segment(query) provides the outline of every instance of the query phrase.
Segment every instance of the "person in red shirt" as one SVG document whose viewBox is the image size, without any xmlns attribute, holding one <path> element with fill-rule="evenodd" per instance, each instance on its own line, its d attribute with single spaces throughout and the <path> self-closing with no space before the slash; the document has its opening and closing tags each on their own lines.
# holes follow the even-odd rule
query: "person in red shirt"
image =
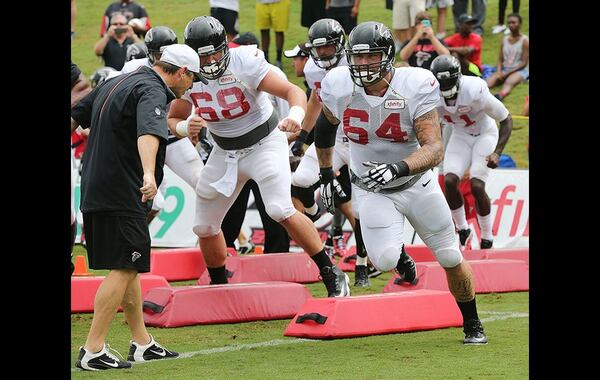
<svg viewBox="0 0 600 380">
<path fill-rule="evenodd" d="M 471 15 L 464 14 L 459 17 L 460 32 L 448 37 L 444 40 L 451 54 L 455 55 L 459 60 L 461 64 L 461 71 L 463 75 L 481 76 L 481 65 L 482 37 L 472 32 L 472 26 L 478 22 Z"/>
</svg>

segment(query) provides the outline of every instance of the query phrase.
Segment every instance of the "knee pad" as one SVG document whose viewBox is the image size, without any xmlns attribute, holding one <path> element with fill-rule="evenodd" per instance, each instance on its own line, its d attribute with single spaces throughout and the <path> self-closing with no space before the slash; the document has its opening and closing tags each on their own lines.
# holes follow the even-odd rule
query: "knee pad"
<svg viewBox="0 0 600 380">
<path fill-rule="evenodd" d="M 438 262 L 442 267 L 447 268 L 454 268 L 462 262 L 463 258 L 461 253 L 458 248 L 449 247 L 447 248 L 440 249 L 435 252 L 436 258 Z"/>
<path fill-rule="evenodd" d="M 297 170 L 292 174 L 292 185 L 302 188 L 311 188 L 314 183 L 319 181 L 318 174 L 315 179 L 315 177 L 305 170 Z"/>
<path fill-rule="evenodd" d="M 312 187 L 308 188 L 299 187 L 291 184 L 291 195 L 296 198 L 300 200 L 305 207 L 311 207 L 315 203 L 314 196 L 314 191 Z"/>
<path fill-rule="evenodd" d="M 199 238 L 203 238 L 210 237 L 217 235 L 220 231 L 220 226 L 202 225 L 197 225 L 193 226 L 193 231 Z"/>
<path fill-rule="evenodd" d="M 287 206 L 283 206 L 279 204 L 275 203 L 271 203 L 269 204 L 265 204 L 265 210 L 270 217 L 277 222 L 280 222 L 288 218 L 296 212 L 296 210 L 291 203 Z"/>
<path fill-rule="evenodd" d="M 391 270 L 396 267 L 401 254 L 401 249 L 396 247 L 388 247 L 383 250 L 380 255 L 375 254 L 370 256 L 371 261 L 374 266 L 378 269 L 382 271 L 387 271 Z"/>
</svg>

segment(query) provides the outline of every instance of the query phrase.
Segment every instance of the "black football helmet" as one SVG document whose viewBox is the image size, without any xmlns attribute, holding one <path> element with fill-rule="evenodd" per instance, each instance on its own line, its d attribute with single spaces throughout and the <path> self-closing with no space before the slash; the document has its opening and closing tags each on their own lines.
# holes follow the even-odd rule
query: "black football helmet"
<svg viewBox="0 0 600 380">
<path fill-rule="evenodd" d="M 460 84 L 459 80 L 462 75 L 460 62 L 454 55 L 440 55 L 433 60 L 431 64 L 430 69 L 440 84 L 440 92 L 444 98 L 453 98 L 458 92 Z"/>
<path fill-rule="evenodd" d="M 158 26 L 152 28 L 147 32 L 145 36 L 144 41 L 148 51 L 148 57 L 149 63 L 153 65 L 155 62 L 155 53 L 161 53 L 165 46 L 178 43 L 177 37 L 174 31 L 170 28 L 166 26 Z"/>
<path fill-rule="evenodd" d="M 222 76 L 228 66 L 230 59 L 228 44 L 225 29 L 221 23 L 216 19 L 210 16 L 201 16 L 193 19 L 186 25 L 184 32 L 184 42 L 195 50 L 200 57 L 212 55 L 220 51 L 224 51 L 222 57 L 215 62 L 211 62 L 200 66 L 200 71 L 202 75 L 208 79 L 214 80 Z"/>
<path fill-rule="evenodd" d="M 328 18 L 320 19 L 313 23 L 309 29 L 308 33 L 310 52 L 311 57 L 317 66 L 321 68 L 328 69 L 336 66 L 344 53 L 344 46 L 346 39 L 343 27 L 341 25 L 338 21 Z M 317 47 L 328 45 L 332 45 L 333 43 L 336 47 L 336 51 L 333 55 L 325 57 L 320 57 L 317 53 Z"/>
<path fill-rule="evenodd" d="M 118 71 L 113 68 L 108 66 L 106 66 L 98 69 L 94 72 L 90 78 L 91 86 L 95 87 L 99 85 L 104 82 L 110 73 L 113 72 Z"/>
<path fill-rule="evenodd" d="M 346 56 L 348 57 L 350 73 L 355 84 L 362 87 L 370 86 L 378 82 L 386 76 L 388 72 L 392 70 L 395 57 L 395 44 L 390 30 L 383 24 L 379 22 L 370 21 L 364 22 L 356 26 L 349 35 L 346 51 Z M 381 52 L 380 61 L 367 64 L 359 64 L 356 60 L 357 56 L 363 54 L 369 54 Z"/>
<path fill-rule="evenodd" d="M 127 46 L 126 54 L 126 58 L 125 61 L 127 62 L 136 59 L 146 58 L 148 55 L 148 50 L 145 44 L 140 42 L 139 42 Z"/>
</svg>

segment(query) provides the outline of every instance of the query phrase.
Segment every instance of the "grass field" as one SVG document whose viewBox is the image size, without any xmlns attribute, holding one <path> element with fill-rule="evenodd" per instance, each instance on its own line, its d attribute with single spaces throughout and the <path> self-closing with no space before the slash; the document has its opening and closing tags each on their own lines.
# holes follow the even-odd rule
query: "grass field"
<svg viewBox="0 0 600 380">
<path fill-rule="evenodd" d="M 262 321 L 234 324 L 208 325 L 164 329 L 149 327 L 149 332 L 166 347 L 182 353 L 185 357 L 174 360 L 153 362 L 136 365 L 127 370 L 98 372 L 92 373 L 75 369 L 78 349 L 85 341 L 93 314 L 72 314 L 72 379 L 196 379 L 400 379 L 528 379 L 529 344 L 528 339 L 529 292 L 478 294 L 478 310 L 491 343 L 484 346 L 462 346 L 463 333 L 461 328 L 450 328 L 438 330 L 325 341 L 300 340 L 282 336 L 290 320 Z M 122 354 L 127 355 L 130 336 L 122 313 L 118 313 L 111 326 L 107 342 Z M 381 293 L 391 274 L 387 273 L 371 280 L 371 289 L 352 289 L 354 295 Z M 326 297 L 326 292 L 322 283 L 306 284 L 314 297 Z M 171 285 L 194 285 L 196 281 L 173 282 Z M 77 245 L 74 255 L 85 254 L 85 248 Z M 102 276 L 107 271 L 90 271 Z M 354 274 L 350 274 L 352 284 Z"/>
<path fill-rule="evenodd" d="M 73 379 L 295 379 L 528 379 L 529 343 L 529 292 L 478 295 L 478 309 L 490 341 L 486 346 L 466 347 L 462 345 L 463 329 L 457 328 L 326 341 L 299 340 L 282 336 L 289 320 L 265 321 L 235 324 L 194 326 L 168 329 L 148 328 L 158 341 L 167 347 L 183 354 L 180 359 L 135 365 L 130 370 L 95 372 L 72 371 Z M 99 37 L 100 20 L 109 0 L 79 0 L 75 38 L 72 42 L 72 59 L 88 77 L 103 63 L 93 54 L 93 45 Z M 153 26 L 168 25 L 176 31 L 182 43 L 184 26 L 193 17 L 209 13 L 208 1 L 186 0 L 139 0 L 147 9 Z M 528 120 L 515 120 L 513 133 L 505 151 L 513 157 L 520 168 L 528 168 L 529 162 L 526 148 L 529 137 Z M 487 1 L 487 17 L 485 25 L 483 63 L 495 65 L 502 36 L 490 34 L 491 26 L 497 22 L 498 1 Z M 79 348 L 85 341 L 93 314 L 73 314 L 71 327 L 72 341 L 71 352 L 73 369 Z M 130 336 L 122 313 L 118 313 L 111 326 L 107 341 L 123 355 L 127 355 Z M 391 11 L 384 9 L 384 0 L 362 0 L 358 21 L 377 20 L 391 26 Z M 289 30 L 286 34 L 285 49 L 291 48 L 298 42 L 306 40 L 306 28 L 300 26 L 300 0 L 292 0 Z M 259 34 L 255 27 L 254 0 L 241 0 L 239 29 Z M 504 102 L 513 115 L 520 115 L 524 97 L 528 93 L 529 84 L 520 84 Z M 371 280 L 372 286 L 368 289 L 353 290 L 353 295 L 380 293 L 392 274 L 388 273 Z M 521 13 L 524 20 L 522 31 L 528 35 L 528 16 L 529 0 L 521 1 Z M 314 297 L 326 297 L 322 283 L 306 285 Z M 293 76 L 291 62 L 284 59 L 284 70 L 291 81 L 301 86 L 301 80 Z M 82 246 L 75 246 L 74 256 L 87 254 Z M 274 35 L 271 39 L 271 57 L 275 56 Z M 171 283 L 171 285 L 193 285 L 195 281 Z M 450 11 L 447 26 L 453 25 Z M 103 276 L 108 271 L 91 271 Z"/>
<path fill-rule="evenodd" d="M 76 36 L 72 41 L 72 59 L 88 78 L 98 68 L 104 65 L 102 60 L 96 57 L 93 51 L 94 44 L 100 37 L 101 18 L 107 5 L 111 2 L 107 0 L 77 0 Z M 197 16 L 210 14 L 208 1 L 186 0 L 139 0 L 145 6 L 153 26 L 164 25 L 170 26 L 178 35 L 180 43 L 183 43 L 183 29 L 190 20 Z M 504 153 L 511 155 L 519 168 L 529 168 L 527 148 L 529 137 L 529 122 L 525 119 L 514 119 L 513 132 Z M 503 34 L 491 35 L 491 27 L 497 23 L 498 0 L 487 1 L 487 10 L 482 57 L 482 63 L 495 66 Z M 307 28 L 300 26 L 300 0 L 292 0 L 289 24 L 289 28 L 285 35 L 284 49 L 291 49 L 294 45 L 307 39 Z M 361 0 L 358 22 L 373 20 L 380 21 L 391 27 L 392 12 L 384 8 L 385 0 Z M 255 0 L 240 0 L 240 9 L 239 28 L 240 32 L 251 31 L 260 38 L 260 32 L 255 25 Z M 525 95 L 529 93 L 529 84 L 518 85 L 504 101 L 512 115 L 521 115 Z M 529 0 L 521 1 L 520 13 L 523 18 L 522 33 L 529 34 Z M 290 81 L 302 87 L 302 80 L 294 76 L 290 59 L 283 58 L 284 69 Z M 447 34 L 453 34 L 452 12 L 448 11 Z M 269 57 L 275 57 L 275 38 L 272 32 Z M 434 19 L 433 26 L 436 22 L 437 14 L 436 9 L 429 9 Z M 506 13 L 511 13 L 510 3 Z"/>
</svg>

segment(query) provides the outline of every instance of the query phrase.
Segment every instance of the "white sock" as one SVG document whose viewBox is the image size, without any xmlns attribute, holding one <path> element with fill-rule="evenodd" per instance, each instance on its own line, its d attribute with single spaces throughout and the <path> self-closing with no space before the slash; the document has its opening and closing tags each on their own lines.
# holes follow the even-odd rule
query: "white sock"
<svg viewBox="0 0 600 380">
<path fill-rule="evenodd" d="M 367 265 L 367 257 L 361 257 L 357 255 L 356 265 L 360 265 L 365 266 Z"/>
<path fill-rule="evenodd" d="M 491 211 L 488 215 L 484 216 L 477 214 L 477 218 L 480 226 L 481 232 L 481 237 L 484 239 L 489 240 L 493 240 L 492 230 Z"/>
<path fill-rule="evenodd" d="M 315 215 L 317 213 L 318 209 L 318 206 L 315 202 L 311 207 L 305 208 L 306 213 L 310 214 L 311 215 Z"/>
<path fill-rule="evenodd" d="M 458 208 L 454 210 L 451 210 L 452 217 L 455 223 L 458 230 L 463 230 L 468 228 L 468 225 L 464 208 L 464 204 Z"/>
</svg>

